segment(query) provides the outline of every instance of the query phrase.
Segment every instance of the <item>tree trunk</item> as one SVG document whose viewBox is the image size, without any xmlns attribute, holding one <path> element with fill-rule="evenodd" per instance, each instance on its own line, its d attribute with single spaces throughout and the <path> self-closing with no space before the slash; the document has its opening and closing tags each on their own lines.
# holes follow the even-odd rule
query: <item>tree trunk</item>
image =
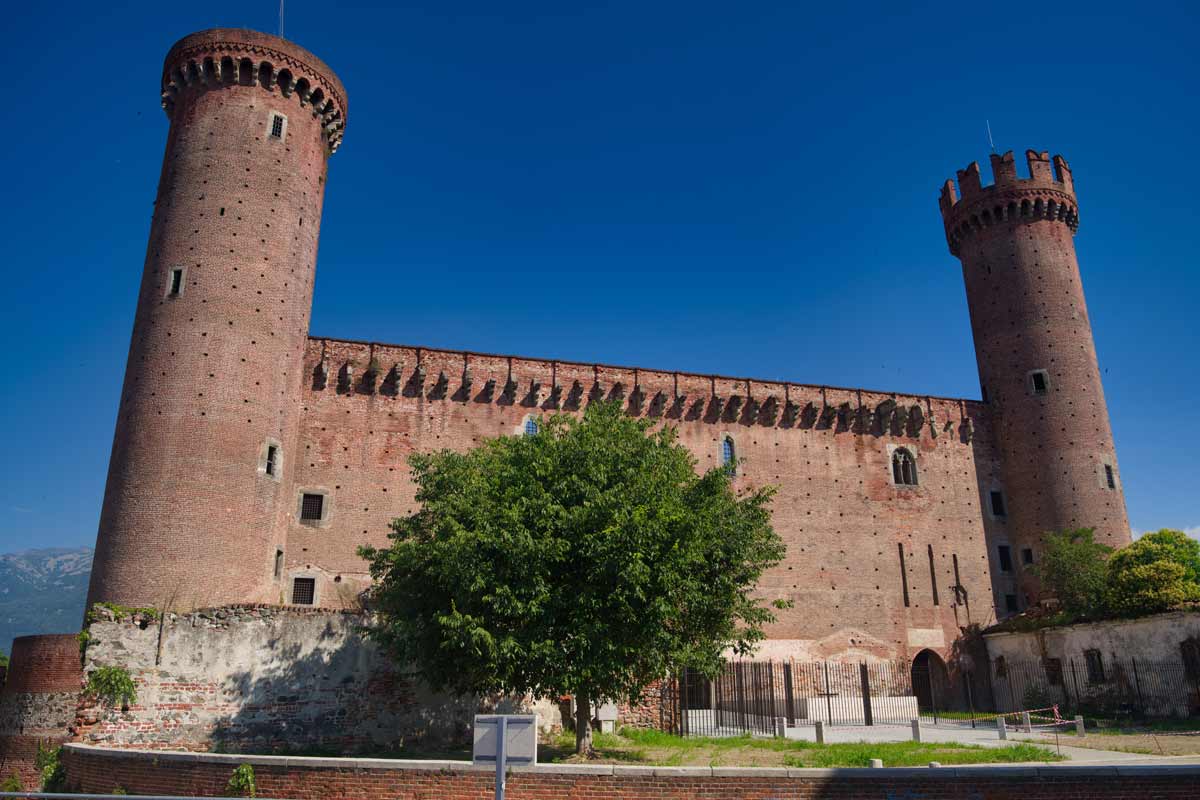
<svg viewBox="0 0 1200 800">
<path fill-rule="evenodd" d="M 577 692 L 575 696 L 576 706 L 575 718 L 576 754 L 591 758 L 594 755 L 591 724 L 590 701 L 584 694 Z"/>
</svg>

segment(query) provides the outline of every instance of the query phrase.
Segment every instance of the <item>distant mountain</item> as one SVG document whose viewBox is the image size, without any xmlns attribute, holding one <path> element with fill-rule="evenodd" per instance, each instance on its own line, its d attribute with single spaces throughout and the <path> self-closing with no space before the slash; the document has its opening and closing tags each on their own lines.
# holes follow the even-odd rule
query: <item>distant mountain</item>
<svg viewBox="0 0 1200 800">
<path fill-rule="evenodd" d="M 0 556 L 0 652 L 9 654 L 13 637 L 43 633 L 66 633 L 78 631 L 81 626 L 93 553 L 92 547 L 35 549 Z"/>
</svg>

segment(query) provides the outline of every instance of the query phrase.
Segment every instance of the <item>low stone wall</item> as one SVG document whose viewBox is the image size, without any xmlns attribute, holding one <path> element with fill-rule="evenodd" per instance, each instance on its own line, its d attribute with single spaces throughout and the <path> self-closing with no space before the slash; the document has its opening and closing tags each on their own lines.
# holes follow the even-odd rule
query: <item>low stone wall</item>
<svg viewBox="0 0 1200 800">
<path fill-rule="evenodd" d="M 126 709 L 81 706 L 75 726 L 76 741 L 107 746 L 231 752 L 328 752 L 341 754 L 395 751 L 418 740 L 440 742 L 467 741 L 475 712 L 536 710 L 548 727 L 558 722 L 557 710 L 550 706 L 437 695 L 428 691 L 411 675 L 399 670 L 363 635 L 364 615 L 350 612 L 268 606 L 223 608 L 157 617 L 141 614 L 117 614 L 102 608 L 94 609 L 85 663 L 86 672 L 101 666 L 121 666 L 129 671 L 137 687 L 137 701 Z"/>
<path fill-rule="evenodd" d="M 832 769 L 655 768 L 649 767 L 549 765 L 515 769 L 507 784 L 508 800 L 619 797 L 623 800 L 815 800 L 878 800 L 882 798 L 921 798 L 925 800 L 1058 800 L 1074 797 L 1096 800 L 1182 800 L 1195 797 L 1195 787 L 1200 784 L 1200 766 L 1084 767 L 1061 766 L 880 769 Z M 63 758 L 69 787 L 78 791 L 103 793 L 118 787 L 135 794 L 222 796 L 233 769 L 244 762 L 253 765 L 259 797 L 331 800 L 368 797 L 374 800 L 412 800 L 416 798 L 471 800 L 491 796 L 494 769 L 476 769 L 466 762 L 436 761 L 413 762 L 372 759 L 331 759 L 107 750 L 79 745 L 66 745 Z"/>
<path fill-rule="evenodd" d="M 74 717 L 82 679 L 78 642 L 74 634 L 51 634 L 14 638 L 8 679 L 0 695 L 0 781 L 16 773 L 26 788 L 38 788 L 40 780 L 33 762 L 39 745 L 53 747 L 67 740 L 69 727 Z"/>
</svg>

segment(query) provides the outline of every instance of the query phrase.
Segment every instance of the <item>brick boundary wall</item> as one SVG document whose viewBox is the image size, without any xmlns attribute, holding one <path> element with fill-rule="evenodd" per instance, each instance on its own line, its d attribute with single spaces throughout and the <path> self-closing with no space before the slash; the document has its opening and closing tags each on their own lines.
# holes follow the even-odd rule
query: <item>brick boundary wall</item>
<svg viewBox="0 0 1200 800">
<path fill-rule="evenodd" d="M 690 800 L 701 797 L 711 800 L 859 800 L 889 797 L 919 797 L 925 800 L 1059 800 L 1076 796 L 1104 800 L 1181 800 L 1195 797 L 1195 788 L 1200 782 L 1200 765 L 1113 767 L 1041 766 L 988 766 L 945 768 L 862 769 L 708 768 L 545 765 L 514 769 L 506 791 L 510 800 L 572 799 L 618 797 L 624 800 Z M 473 768 L 468 762 L 251 756 L 118 750 L 71 744 L 63 749 L 69 787 L 79 791 L 105 793 L 118 786 L 134 794 L 222 795 L 234 767 L 245 762 L 254 766 L 258 795 L 265 797 L 330 800 L 369 797 L 373 800 L 474 800 L 491 796 L 494 773 L 491 768 Z"/>
<path fill-rule="evenodd" d="M 18 637 L 13 640 L 8 680 L 0 694 L 0 781 L 17 773 L 25 788 L 36 788 L 40 780 L 34 762 L 39 743 L 50 748 L 66 741 L 83 680 L 78 641 L 74 634 L 48 634 Z"/>
</svg>

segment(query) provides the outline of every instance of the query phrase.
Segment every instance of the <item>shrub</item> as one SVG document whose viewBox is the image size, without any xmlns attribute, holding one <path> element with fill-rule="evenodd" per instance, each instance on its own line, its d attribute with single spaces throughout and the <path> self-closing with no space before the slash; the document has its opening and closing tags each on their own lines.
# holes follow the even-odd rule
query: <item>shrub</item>
<svg viewBox="0 0 1200 800">
<path fill-rule="evenodd" d="M 110 705 L 115 705 L 127 706 L 132 703 L 136 702 L 136 687 L 128 671 L 120 666 L 103 666 L 90 673 L 84 691 Z"/>
<path fill-rule="evenodd" d="M 0 792 L 17 792 L 24 791 L 24 787 L 18 774 L 14 771 L 9 777 L 0 782 Z"/>
<path fill-rule="evenodd" d="M 35 759 L 35 768 L 40 772 L 41 788 L 42 792 L 62 792 L 65 788 L 66 775 L 65 768 L 60 761 L 61 747 L 48 747 L 44 748 L 39 742 Z"/>
<path fill-rule="evenodd" d="M 235 768 L 227 785 L 226 796 L 231 797 L 243 797 L 256 798 L 256 785 L 253 767 L 249 764 L 242 764 Z"/>
<path fill-rule="evenodd" d="M 1044 538 L 1043 549 L 1039 565 L 1034 568 L 1043 585 L 1058 599 L 1064 611 L 1072 618 L 1102 616 L 1107 605 L 1108 560 L 1113 551 L 1111 547 L 1094 541 L 1094 528 L 1081 528 L 1074 530 L 1047 534 Z"/>
</svg>

